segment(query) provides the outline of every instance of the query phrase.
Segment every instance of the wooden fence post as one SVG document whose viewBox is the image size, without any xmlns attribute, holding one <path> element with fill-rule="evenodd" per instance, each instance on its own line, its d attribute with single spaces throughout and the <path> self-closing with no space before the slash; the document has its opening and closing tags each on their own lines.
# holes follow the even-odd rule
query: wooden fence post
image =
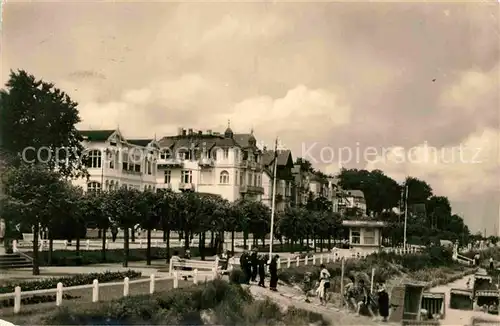
<svg viewBox="0 0 500 326">
<path fill-rule="evenodd" d="M 94 303 L 99 301 L 99 283 L 97 279 L 94 279 L 93 283 L 92 294 L 92 302 Z"/>
</svg>

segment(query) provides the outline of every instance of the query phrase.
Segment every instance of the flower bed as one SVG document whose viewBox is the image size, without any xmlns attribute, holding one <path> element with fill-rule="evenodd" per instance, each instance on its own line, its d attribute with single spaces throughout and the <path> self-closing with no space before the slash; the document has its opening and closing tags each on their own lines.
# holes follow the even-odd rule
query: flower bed
<svg viewBox="0 0 500 326">
<path fill-rule="evenodd" d="M 43 279 L 34 281 L 20 282 L 10 282 L 0 287 L 0 294 L 9 293 L 13 293 L 16 286 L 20 286 L 23 292 L 50 289 L 55 289 L 58 283 L 62 283 L 66 287 L 91 284 L 96 279 L 101 283 L 116 281 L 120 281 L 127 277 L 130 279 L 139 278 L 142 274 L 138 272 L 130 270 L 123 272 L 111 272 L 97 273 L 83 274 L 67 277 Z M 21 299 L 21 304 L 23 305 L 57 301 L 55 293 L 53 294 L 37 294 L 28 296 Z M 0 308 L 14 306 L 14 298 L 11 298 L 0 301 Z M 78 298 L 67 294 L 63 294 L 63 299 L 66 300 Z"/>
</svg>

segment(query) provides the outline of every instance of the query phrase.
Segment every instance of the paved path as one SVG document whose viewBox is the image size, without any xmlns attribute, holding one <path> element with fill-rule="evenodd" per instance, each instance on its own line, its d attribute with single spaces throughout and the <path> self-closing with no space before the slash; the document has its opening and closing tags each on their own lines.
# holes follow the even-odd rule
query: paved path
<svg viewBox="0 0 500 326">
<path fill-rule="evenodd" d="M 307 303 L 303 294 L 293 288 L 283 286 L 279 287 L 279 292 L 275 292 L 251 284 L 250 289 L 253 296 L 258 299 L 264 299 L 267 297 L 280 306 L 285 309 L 291 306 L 302 309 L 321 314 L 331 325 L 365 325 L 369 326 L 396 325 L 391 323 L 384 323 L 378 320 L 373 320 L 367 317 L 363 316 L 358 317 L 353 314 L 346 311 L 346 310 L 337 308 L 332 305 L 323 306 L 319 304 L 318 300 L 310 297 L 311 303 Z"/>
</svg>

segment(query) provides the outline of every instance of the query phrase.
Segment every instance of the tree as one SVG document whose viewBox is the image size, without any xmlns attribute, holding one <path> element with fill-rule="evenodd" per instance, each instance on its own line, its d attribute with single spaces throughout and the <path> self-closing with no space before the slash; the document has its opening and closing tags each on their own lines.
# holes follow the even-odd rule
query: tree
<svg viewBox="0 0 500 326">
<path fill-rule="evenodd" d="M 140 226 L 147 230 L 147 246 L 146 255 L 147 265 L 151 265 L 151 237 L 152 229 L 160 225 L 160 222 L 163 215 L 164 208 L 163 203 L 164 197 L 162 193 L 158 193 L 151 191 L 144 191 L 141 195 L 139 199 L 139 212 L 142 217 L 139 221 Z"/>
<path fill-rule="evenodd" d="M 426 205 L 426 209 L 428 213 L 428 219 L 427 224 L 428 222 L 429 227 L 442 229 L 446 226 L 449 221 L 449 217 L 451 216 L 452 210 L 451 205 L 447 197 L 441 196 L 431 196 L 427 201 Z"/>
<path fill-rule="evenodd" d="M 141 199 L 142 193 L 135 189 L 120 188 L 120 189 L 109 192 L 109 195 L 105 196 L 105 201 L 104 210 L 111 218 L 112 222 L 116 223 L 124 231 L 124 259 L 123 266 L 128 267 L 130 233 L 130 229 L 142 218 L 142 211 L 141 213 L 142 206 Z"/>
<path fill-rule="evenodd" d="M 379 170 L 375 170 L 371 171 L 354 169 L 342 169 L 338 175 L 341 187 L 346 190 L 361 190 L 364 194 L 367 206 L 367 213 L 380 213 L 398 206 L 401 198 L 401 187 L 396 181 L 389 177 Z"/>
<path fill-rule="evenodd" d="M 42 166 L 35 165 L 35 166 L 21 165 L 18 167 L 11 167 L 7 169 L 5 174 L 2 175 L 2 181 L 4 188 L 4 193 L 2 201 L 5 217 L 25 226 L 33 229 L 33 275 L 39 275 L 38 241 L 40 232 L 40 226 L 46 226 L 51 224 L 51 220 L 61 206 L 61 198 L 66 198 L 68 187 L 59 178 L 59 174 L 46 169 Z"/>
<path fill-rule="evenodd" d="M 106 198 L 109 194 L 106 192 L 98 192 L 90 191 L 85 193 L 81 201 L 80 207 L 82 214 L 82 219 L 89 225 L 95 225 L 101 230 L 102 238 L 101 258 L 102 262 L 106 262 L 106 234 L 111 225 L 110 220 L 108 214 L 105 209 L 105 207 L 107 200 Z"/>
<path fill-rule="evenodd" d="M 429 198 L 433 195 L 433 191 L 430 185 L 426 182 L 413 177 L 407 177 L 405 181 L 405 185 L 408 186 L 408 197 L 407 201 L 408 205 L 419 204 L 426 203 Z"/>
<path fill-rule="evenodd" d="M 294 164 L 296 165 L 300 165 L 300 167 L 301 171 L 308 172 L 313 172 L 314 170 L 311 162 L 305 159 L 298 157 L 295 162 Z"/>
<path fill-rule="evenodd" d="M 3 152 L 12 156 L 22 155 L 22 161 L 30 163 L 44 163 L 52 170 L 56 170 L 65 177 L 86 175 L 86 170 L 82 159 L 83 147 L 81 143 L 82 139 L 75 126 L 80 120 L 77 103 L 72 101 L 69 96 L 51 84 L 38 79 L 22 70 L 15 72 L 11 71 L 10 78 L 6 84 L 5 89 L 0 91 L 0 126 L 2 143 L 1 148 Z"/>
</svg>

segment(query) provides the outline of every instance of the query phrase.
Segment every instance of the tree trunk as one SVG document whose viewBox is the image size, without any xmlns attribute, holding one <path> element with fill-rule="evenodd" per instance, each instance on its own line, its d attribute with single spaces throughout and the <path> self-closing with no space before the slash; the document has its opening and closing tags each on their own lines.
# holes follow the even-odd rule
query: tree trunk
<svg viewBox="0 0 500 326">
<path fill-rule="evenodd" d="M 76 256 L 80 256 L 80 237 L 81 236 L 77 235 L 76 240 L 76 249 L 75 247 Z"/>
<path fill-rule="evenodd" d="M 135 242 L 135 229 L 133 226 L 131 229 L 131 241 L 134 242 Z"/>
<path fill-rule="evenodd" d="M 124 233 L 124 256 L 123 267 L 128 267 L 129 249 L 129 228 L 125 228 L 123 229 Z"/>
<path fill-rule="evenodd" d="M 103 263 L 106 262 L 106 238 L 107 230 L 108 229 L 104 228 L 102 230 L 102 242 L 101 255 L 101 259 Z"/>
<path fill-rule="evenodd" d="M 165 238 L 166 246 L 166 261 L 168 265 L 170 262 L 170 256 L 171 258 L 170 251 L 170 229 L 167 229 L 166 234 L 166 240 Z"/>
<path fill-rule="evenodd" d="M 247 250 L 247 244 L 248 234 L 245 230 L 243 233 L 243 242 L 244 248 L 242 249 Z"/>
<path fill-rule="evenodd" d="M 49 244 L 48 261 L 48 265 L 50 266 L 52 265 L 53 247 L 53 241 L 52 234 L 53 233 L 49 232 Z"/>
<path fill-rule="evenodd" d="M 146 255 L 147 265 L 151 265 L 151 235 L 152 231 L 151 228 L 148 228 L 147 231 L 147 246 Z"/>
<path fill-rule="evenodd" d="M 38 222 L 34 224 L 33 233 L 33 265 L 32 274 L 36 276 L 36 275 L 40 275 L 39 262 L 39 250 L 38 246 L 40 244 L 38 243 L 39 235 L 40 229 L 39 231 L 39 226 Z"/>
<path fill-rule="evenodd" d="M 232 230 L 231 233 L 231 255 L 234 256 L 235 238 L 235 230 Z"/>
<path fill-rule="evenodd" d="M 201 258 L 201 260 L 205 260 L 205 239 L 206 235 L 205 232 L 201 232 L 199 235 L 199 250 Z"/>
<path fill-rule="evenodd" d="M 328 237 L 328 250 L 330 251 L 332 249 L 331 244 L 331 237 Z"/>
<path fill-rule="evenodd" d="M 185 240 L 184 245 L 184 249 L 187 250 L 190 248 L 190 234 L 189 230 L 185 230 L 184 235 L 184 239 L 185 237 L 184 242 Z"/>
<path fill-rule="evenodd" d="M 167 238 L 167 234 L 165 230 L 163 230 L 163 241 L 166 242 Z"/>
<path fill-rule="evenodd" d="M 211 233 L 210 246 L 212 248 L 214 248 L 214 244 L 215 246 L 214 241 L 215 241 L 214 238 L 214 232 L 212 231 L 209 232 Z"/>
</svg>

